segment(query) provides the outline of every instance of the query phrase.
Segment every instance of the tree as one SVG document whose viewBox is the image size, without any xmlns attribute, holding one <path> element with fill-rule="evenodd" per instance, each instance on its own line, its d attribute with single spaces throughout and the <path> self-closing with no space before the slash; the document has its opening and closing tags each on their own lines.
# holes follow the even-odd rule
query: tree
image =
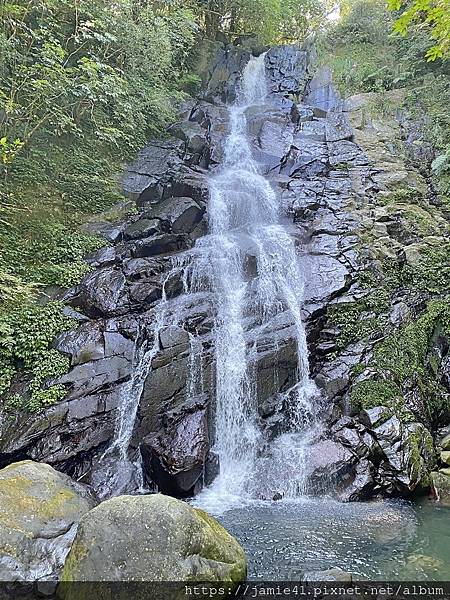
<svg viewBox="0 0 450 600">
<path fill-rule="evenodd" d="M 394 31 L 405 37 L 412 26 L 417 26 L 421 28 L 426 27 L 430 29 L 430 35 L 435 43 L 430 47 L 426 53 L 426 57 L 428 61 L 433 61 L 439 58 L 447 59 L 450 55 L 450 0 L 388 0 L 388 5 L 391 10 L 402 12 L 394 24 Z"/>
</svg>

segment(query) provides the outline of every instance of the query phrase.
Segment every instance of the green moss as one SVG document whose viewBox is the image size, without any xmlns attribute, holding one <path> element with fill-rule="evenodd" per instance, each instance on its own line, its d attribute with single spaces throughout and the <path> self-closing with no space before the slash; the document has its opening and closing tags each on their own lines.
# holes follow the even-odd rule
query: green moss
<svg viewBox="0 0 450 600">
<path fill-rule="evenodd" d="M 424 198 L 422 193 L 414 187 L 407 187 L 403 188 L 400 188 L 383 195 L 378 196 L 378 201 L 382 204 L 388 205 L 393 204 L 421 204 Z"/>
<path fill-rule="evenodd" d="M 6 392 L 11 384 L 12 378 L 20 369 L 28 372 L 29 386 L 28 394 L 21 396 L 16 394 L 9 398 L 5 398 L 5 406 L 9 412 L 21 409 L 34 411 L 59 401 L 65 393 L 64 387 L 57 385 L 51 385 L 51 380 L 67 371 L 69 364 L 69 359 L 51 347 L 55 335 L 64 329 L 69 329 L 73 322 L 62 314 L 63 305 L 59 302 L 50 302 L 43 306 L 30 302 L 28 304 L 11 306 L 0 315 L 0 331 L 2 335 L 0 342 L 0 394 Z"/>
<path fill-rule="evenodd" d="M 376 380 L 370 379 L 358 383 L 354 386 L 350 395 L 350 402 L 353 413 L 360 410 L 373 408 L 377 406 L 386 406 L 396 412 L 403 402 L 403 393 L 399 386 L 394 382 L 385 380 Z"/>
<path fill-rule="evenodd" d="M 339 332 L 336 341 L 338 351 L 344 348 L 351 342 L 362 340 L 366 340 L 383 325 L 384 318 L 382 316 L 387 307 L 386 300 L 382 294 L 369 293 L 367 297 L 352 303 L 343 303 L 334 305 L 329 308 L 327 314 L 330 325 L 338 328 Z"/>
<path fill-rule="evenodd" d="M 357 383 L 351 393 L 351 404 L 354 409 L 369 408 L 379 405 L 385 405 L 393 408 L 397 414 L 400 414 L 404 422 L 409 421 L 408 415 L 410 411 L 404 405 L 403 388 L 412 382 L 417 386 L 424 403 L 428 422 L 435 423 L 450 416 L 450 403 L 445 390 L 436 378 L 436 367 L 431 369 L 427 359 L 433 341 L 437 336 L 450 336 L 450 305 L 444 300 L 434 300 L 429 303 L 425 313 L 388 337 L 375 348 L 374 354 L 369 366 L 379 374 L 377 378 Z"/>
</svg>

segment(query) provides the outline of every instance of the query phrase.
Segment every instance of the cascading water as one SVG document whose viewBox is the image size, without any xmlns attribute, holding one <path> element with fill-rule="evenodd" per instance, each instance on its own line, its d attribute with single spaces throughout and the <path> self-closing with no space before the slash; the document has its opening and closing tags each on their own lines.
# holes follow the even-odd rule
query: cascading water
<svg viewBox="0 0 450 600">
<path fill-rule="evenodd" d="M 239 102 L 229 108 L 230 130 L 225 145 L 224 159 L 219 173 L 210 179 L 210 235 L 199 241 L 200 259 L 193 267 L 195 279 L 208 279 L 215 295 L 217 311 L 215 333 L 216 363 L 217 367 L 216 394 L 215 450 L 220 458 L 220 474 L 210 488 L 202 493 L 196 502 L 215 512 L 254 494 L 255 480 L 264 474 L 270 461 L 272 468 L 279 463 L 297 461 L 296 476 L 287 477 L 282 490 L 283 495 L 297 495 L 303 491 L 302 469 L 298 467 L 304 456 L 304 446 L 308 436 L 297 433 L 314 421 L 314 401 L 317 391 L 310 379 L 306 337 L 301 315 L 301 303 L 303 295 L 303 282 L 293 241 L 281 223 L 280 207 L 277 196 L 267 179 L 262 176 L 258 165 L 253 157 L 248 137 L 246 112 L 254 105 L 264 104 L 267 94 L 265 71 L 265 54 L 251 59 L 244 70 Z M 259 425 L 254 382 L 251 377 L 252 347 L 249 343 L 245 324 L 249 316 L 258 318 L 260 334 L 270 330 L 271 321 L 283 311 L 289 311 L 297 347 L 298 365 L 297 384 L 284 397 L 290 420 L 290 432 L 279 437 L 265 453 L 260 451 L 265 441 Z M 256 278 L 250 282 L 246 273 L 248 255 L 256 256 Z"/>
<path fill-rule="evenodd" d="M 304 492 L 304 466 L 305 448 L 314 429 L 316 389 L 310 379 L 306 335 L 301 316 L 304 281 L 298 263 L 294 242 L 283 225 L 279 200 L 269 181 L 261 174 L 259 166 L 253 157 L 247 130 L 247 111 L 253 106 L 264 105 L 268 94 L 265 73 L 265 54 L 250 60 L 245 68 L 238 102 L 229 107 L 229 133 L 225 142 L 223 162 L 218 173 L 209 179 L 209 234 L 198 240 L 193 250 L 185 254 L 181 264 L 176 258 L 166 281 L 176 272 L 181 273 L 185 293 L 177 299 L 167 300 L 165 293 L 157 308 L 151 343 L 138 335 L 132 376 L 123 393 L 113 441 L 103 457 L 105 486 L 108 494 L 125 492 L 132 479 L 142 488 L 142 471 L 139 460 L 134 462 L 129 459 L 129 448 L 144 383 L 160 348 L 160 330 L 171 325 L 183 326 L 183 306 L 189 304 L 196 293 L 205 292 L 211 296 L 215 319 L 213 335 L 216 368 L 215 397 L 214 450 L 220 459 L 220 473 L 212 485 L 201 493 L 196 502 L 216 513 L 259 494 L 260 483 L 289 469 L 276 488 L 285 496 L 296 496 Z M 254 365 L 259 336 L 271 336 L 274 322 L 284 312 L 287 316 L 297 348 L 297 384 L 280 397 L 289 425 L 286 432 L 268 444 L 259 422 Z M 202 344 L 190 333 L 190 377 L 186 389 L 190 397 L 203 392 Z M 248 272 L 248 259 L 253 256 L 257 264 L 252 277 Z"/>
</svg>

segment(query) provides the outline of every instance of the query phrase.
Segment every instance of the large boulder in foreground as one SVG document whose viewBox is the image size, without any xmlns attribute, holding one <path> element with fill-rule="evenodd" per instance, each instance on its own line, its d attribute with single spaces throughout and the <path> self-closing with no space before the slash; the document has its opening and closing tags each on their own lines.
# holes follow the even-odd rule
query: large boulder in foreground
<svg viewBox="0 0 450 600">
<path fill-rule="evenodd" d="M 61 569 L 75 535 L 78 522 L 95 504 L 91 496 L 84 486 L 75 483 L 67 476 L 48 465 L 27 460 L 12 464 L 0 470 L 0 581 L 28 581 L 56 579 Z"/>
<path fill-rule="evenodd" d="M 68 582 L 112 582 L 101 586 L 102 597 L 108 597 L 109 584 L 116 598 L 130 598 L 130 588 L 117 586 L 113 582 L 121 581 L 136 582 L 182 582 L 171 590 L 170 599 L 185 598 L 184 582 L 225 582 L 232 588 L 246 577 L 246 560 L 244 552 L 239 544 L 214 518 L 182 501 L 159 494 L 146 496 L 121 496 L 105 501 L 84 516 L 65 564 L 59 594 L 66 600 L 92 598 L 93 587 L 86 585 L 85 590 L 81 584 L 74 586 Z M 133 590 L 133 598 L 149 597 L 149 585 L 144 585 Z M 159 595 L 154 593 L 152 598 Z"/>
</svg>

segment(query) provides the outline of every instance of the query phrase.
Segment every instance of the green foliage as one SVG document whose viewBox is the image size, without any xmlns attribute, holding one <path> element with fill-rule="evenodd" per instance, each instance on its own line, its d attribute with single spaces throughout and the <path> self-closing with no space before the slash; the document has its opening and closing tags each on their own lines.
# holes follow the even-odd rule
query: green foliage
<svg viewBox="0 0 450 600">
<path fill-rule="evenodd" d="M 56 136 L 67 135 L 84 139 L 89 132 L 107 145 L 136 149 L 136 131 L 144 135 L 159 131 L 171 114 L 172 100 L 177 94 L 176 80 L 184 66 L 186 55 L 194 41 L 195 21 L 192 13 L 182 8 L 157 10 L 156 3 L 147 3 L 139 8 L 130 0 L 108 3 L 101 0 L 79 0 L 75 4 L 69 0 L 37 0 L 31 3 L 23 0 L 3 4 L 0 16 L 0 96 L 1 128 L 7 140 L 17 139 L 26 147 L 35 136 L 43 132 Z"/>
<path fill-rule="evenodd" d="M 439 58 L 447 58 L 450 54 L 450 4 L 448 0 L 388 0 L 388 5 L 391 10 L 402 12 L 395 22 L 393 28 L 395 32 L 405 37 L 414 26 L 427 27 L 429 30 L 429 35 L 436 43 L 428 49 L 425 56 L 428 61 L 434 61 Z"/>
<path fill-rule="evenodd" d="M 309 33 L 319 26 L 325 17 L 326 3 L 316 0 L 192 0 L 188 4 L 199 17 L 199 21 L 204 24 L 206 35 L 213 39 L 220 31 L 230 36 L 244 34 L 253 34 L 258 36 L 260 42 L 271 44 L 283 41 L 299 42 Z"/>
<path fill-rule="evenodd" d="M 425 313 L 418 319 L 409 324 L 402 330 L 389 338 L 376 348 L 375 355 L 375 365 L 384 371 L 388 371 L 397 381 L 402 382 L 417 376 L 425 375 L 425 357 L 428 351 L 433 334 L 437 327 L 443 334 L 450 335 L 450 307 L 446 301 L 436 300 L 429 303 Z"/>
<path fill-rule="evenodd" d="M 447 419 L 450 414 L 450 404 L 444 389 L 437 378 L 438 367 L 432 360 L 431 352 L 433 341 L 440 336 L 450 336 L 450 306 L 447 299 L 432 300 L 428 305 L 426 310 L 419 318 L 408 323 L 401 329 L 388 336 L 383 342 L 376 346 L 373 357 L 369 366 L 374 375 L 369 379 L 358 382 L 352 389 L 350 403 L 354 411 L 381 405 L 389 407 L 405 422 L 411 419 L 411 413 L 405 406 L 404 391 L 412 383 L 418 386 L 429 422 L 438 423 L 441 418 Z"/>
<path fill-rule="evenodd" d="M 423 58 L 430 40 L 423 29 L 416 29 L 408 39 L 394 37 L 391 33 L 394 21 L 392 15 L 386 11 L 385 0 L 358 0 L 357 2 L 349 3 L 340 20 L 319 38 L 319 60 L 328 64 L 333 68 L 336 81 L 344 94 L 390 90 L 408 85 L 415 87 L 420 83 L 420 78 L 430 74 L 437 74 L 445 68 L 442 64 L 430 64 Z"/>
<path fill-rule="evenodd" d="M 29 394 L 24 402 L 27 408 L 34 410 L 57 401 L 63 396 L 65 389 L 61 386 L 47 386 L 50 380 L 68 369 L 68 359 L 55 350 L 51 349 L 51 345 L 56 334 L 70 326 L 71 320 L 62 315 L 62 305 L 58 302 L 49 302 L 43 306 L 31 301 L 23 303 L 6 305 L 0 315 L 0 395 L 8 390 L 11 384 L 12 379 L 19 369 L 23 369 L 30 374 L 31 382 L 29 389 Z"/>
<path fill-rule="evenodd" d="M 378 406 L 384 406 L 392 408 L 397 407 L 402 404 L 403 397 L 403 393 L 400 387 L 393 381 L 378 379 L 371 379 L 361 381 L 354 386 L 351 393 L 350 400 L 352 410 L 356 412 L 362 409 L 369 409 Z"/>
<path fill-rule="evenodd" d="M 338 328 L 339 334 L 336 341 L 338 349 L 342 349 L 352 342 L 366 340 L 381 327 L 380 316 L 387 307 L 384 296 L 377 294 L 369 294 L 366 298 L 352 303 L 338 304 L 330 307 L 327 314 L 333 325 Z"/>
<path fill-rule="evenodd" d="M 438 183 L 439 189 L 442 194 L 450 195 L 450 145 L 448 145 L 446 149 L 443 153 L 436 157 L 431 166 L 432 168 L 432 173 L 436 178 Z"/>
<path fill-rule="evenodd" d="M 424 142 L 431 142 L 440 158 L 433 173 L 436 186 L 443 195 L 450 195 L 450 176 L 445 166 L 445 156 L 450 143 L 450 118 L 448 107 L 450 102 L 449 63 L 444 61 L 428 61 L 424 58 L 430 42 L 428 26 L 413 26 L 407 38 L 392 35 L 395 16 L 387 10 L 384 0 L 360 0 L 353 2 L 341 1 L 341 20 L 326 29 L 318 40 L 318 63 L 329 65 L 333 71 L 334 79 L 343 96 L 369 92 L 377 92 L 372 102 L 383 105 L 376 107 L 376 112 L 383 115 L 393 111 L 385 92 L 396 89 L 402 89 L 403 101 L 408 117 L 422 124 L 421 136 Z"/>
</svg>

